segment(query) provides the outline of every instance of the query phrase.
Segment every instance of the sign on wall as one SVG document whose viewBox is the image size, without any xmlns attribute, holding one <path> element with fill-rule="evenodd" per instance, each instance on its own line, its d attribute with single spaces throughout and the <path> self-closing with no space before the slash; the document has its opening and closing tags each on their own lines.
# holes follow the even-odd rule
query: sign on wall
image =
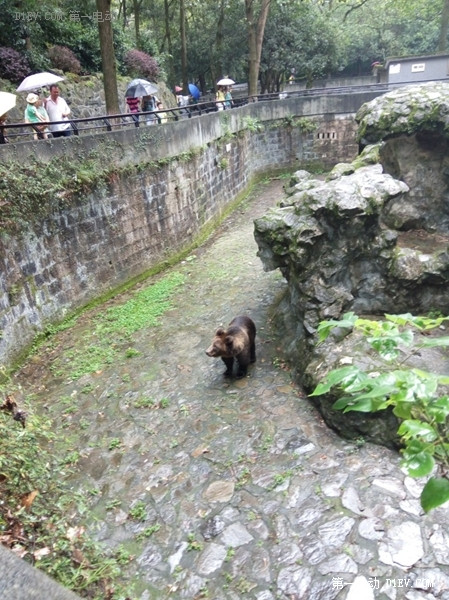
<svg viewBox="0 0 449 600">
<path fill-rule="evenodd" d="M 389 73 L 390 75 L 395 74 L 399 74 L 401 70 L 401 65 L 400 63 L 396 63 L 394 64 L 390 64 L 389 69 Z"/>
</svg>

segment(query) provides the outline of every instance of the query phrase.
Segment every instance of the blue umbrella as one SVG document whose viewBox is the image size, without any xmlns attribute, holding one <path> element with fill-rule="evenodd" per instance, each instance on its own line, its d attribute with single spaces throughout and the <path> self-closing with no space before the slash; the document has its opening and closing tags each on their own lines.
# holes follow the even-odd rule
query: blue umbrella
<svg viewBox="0 0 449 600">
<path fill-rule="evenodd" d="M 200 91 L 196 85 L 189 83 L 188 85 L 190 94 L 191 94 L 193 98 L 197 100 L 199 99 L 201 94 Z"/>
</svg>

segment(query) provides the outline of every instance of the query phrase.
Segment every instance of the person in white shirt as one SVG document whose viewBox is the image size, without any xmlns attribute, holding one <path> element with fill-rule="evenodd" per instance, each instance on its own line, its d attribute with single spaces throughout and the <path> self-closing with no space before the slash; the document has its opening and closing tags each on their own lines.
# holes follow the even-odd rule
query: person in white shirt
<svg viewBox="0 0 449 600">
<path fill-rule="evenodd" d="M 67 122 L 56 124 L 50 123 L 50 127 L 53 137 L 66 137 L 71 135 L 72 131 L 70 123 L 67 116 L 71 113 L 70 108 L 64 99 L 59 96 L 59 86 L 54 84 L 49 86 L 50 91 L 50 95 L 46 100 L 45 106 L 51 122 L 60 121 L 65 121 Z"/>
</svg>

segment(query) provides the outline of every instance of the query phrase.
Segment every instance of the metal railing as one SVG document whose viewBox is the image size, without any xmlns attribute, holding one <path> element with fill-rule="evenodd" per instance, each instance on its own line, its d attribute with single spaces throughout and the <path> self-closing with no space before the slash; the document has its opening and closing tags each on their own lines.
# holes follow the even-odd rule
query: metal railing
<svg viewBox="0 0 449 600">
<path fill-rule="evenodd" d="M 128 113 L 73 119 L 69 120 L 72 135 L 77 136 L 99 132 L 118 130 L 122 128 L 137 127 L 143 127 L 149 125 L 156 125 L 194 117 L 218 111 L 223 103 L 212 99 L 180 107 L 166 108 L 159 111 Z M 285 90 L 281 92 L 263 94 L 247 97 L 233 98 L 232 108 L 237 108 L 253 102 L 258 102 L 278 100 L 295 97 L 307 98 L 311 96 L 328 95 L 338 95 L 368 92 L 375 92 L 380 95 L 397 86 L 385 83 L 363 85 L 315 88 L 296 90 Z M 36 130 L 36 123 L 8 123 L 3 126 L 4 134 L 9 142 L 27 141 L 32 137 L 36 138 L 38 134 Z M 50 124 L 66 124 L 68 121 L 54 121 Z M 0 144 L 1 140 L 2 127 L 0 127 Z"/>
<path fill-rule="evenodd" d="M 71 133 L 76 136 L 94 133 L 100 131 L 111 131 L 126 127 L 140 127 L 150 125 L 156 125 L 185 118 L 189 118 L 218 110 L 215 102 L 203 102 L 174 108 L 167 108 L 157 111 L 117 114 L 83 118 L 69 119 Z M 36 128 L 42 128 L 43 123 L 8 123 L 0 127 L 0 139 L 2 131 L 8 142 L 25 141 L 31 137 L 43 139 L 42 132 Z M 67 124 L 67 120 L 62 121 L 52 121 L 51 125 Z M 234 104 L 240 105 L 247 102 L 239 101 Z"/>
</svg>

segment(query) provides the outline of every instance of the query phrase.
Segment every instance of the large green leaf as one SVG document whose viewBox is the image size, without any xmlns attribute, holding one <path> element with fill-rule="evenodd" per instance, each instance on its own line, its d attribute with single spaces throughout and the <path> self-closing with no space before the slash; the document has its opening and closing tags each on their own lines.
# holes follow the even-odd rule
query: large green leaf
<svg viewBox="0 0 449 600">
<path fill-rule="evenodd" d="M 412 325 L 421 330 L 427 330 L 435 328 L 440 326 L 443 321 L 448 320 L 448 317 L 439 317 L 434 319 L 432 318 L 420 316 L 414 316 L 409 313 L 405 313 L 407 314 L 395 315 L 385 314 L 385 318 L 390 321 L 399 325 L 403 326 L 408 325 Z"/>
<path fill-rule="evenodd" d="M 349 312 L 344 314 L 342 319 L 338 321 L 334 320 L 330 320 L 321 322 L 318 326 L 317 330 L 319 337 L 320 342 L 326 340 L 332 330 L 337 327 L 347 329 L 352 329 L 357 319 L 357 317 L 353 312 Z"/>
<path fill-rule="evenodd" d="M 348 384 L 354 381 L 358 378 L 362 378 L 367 379 L 366 374 L 361 371 L 358 367 L 352 365 L 347 367 L 343 367 L 332 371 L 326 376 L 324 382 L 320 383 L 310 395 L 311 396 L 317 396 L 328 392 L 333 387 L 344 383 Z"/>
<path fill-rule="evenodd" d="M 443 336 L 441 337 L 431 338 L 427 338 L 422 341 L 419 345 L 422 347 L 445 347 L 449 346 L 449 336 Z"/>
<path fill-rule="evenodd" d="M 443 504 L 449 500 L 449 482 L 447 479 L 431 477 L 426 484 L 422 491 L 420 500 L 422 508 L 426 513 L 435 508 Z"/>
<path fill-rule="evenodd" d="M 424 451 L 415 454 L 411 454 L 405 458 L 401 461 L 401 465 L 406 469 L 409 475 L 416 478 L 421 477 L 428 475 L 433 471 L 435 464 L 433 456 L 429 452 Z"/>
<path fill-rule="evenodd" d="M 374 412 L 374 400 L 369 398 L 360 400 L 357 398 L 355 399 L 351 398 L 349 402 L 346 402 L 346 405 L 343 410 L 344 413 L 352 411 L 365 412 Z M 342 406 L 340 404 L 338 400 L 333 406 L 333 408 L 337 408 L 341 410 Z M 343 399 L 339 399 L 342 401 Z"/>
<path fill-rule="evenodd" d="M 428 403 L 426 408 L 429 414 L 434 418 L 436 422 L 441 424 L 445 423 L 449 414 L 449 396 L 443 396 L 433 401 Z"/>
<path fill-rule="evenodd" d="M 434 441 L 438 437 L 437 433 L 433 427 L 429 424 L 415 419 L 409 419 L 402 422 L 398 430 L 398 434 L 406 439 L 409 439 L 413 437 L 419 437 L 428 442 Z"/>
<path fill-rule="evenodd" d="M 413 406 L 410 402 L 399 402 L 394 406 L 393 410 L 393 414 L 401 419 L 406 419 L 410 418 L 412 412 Z"/>
</svg>

